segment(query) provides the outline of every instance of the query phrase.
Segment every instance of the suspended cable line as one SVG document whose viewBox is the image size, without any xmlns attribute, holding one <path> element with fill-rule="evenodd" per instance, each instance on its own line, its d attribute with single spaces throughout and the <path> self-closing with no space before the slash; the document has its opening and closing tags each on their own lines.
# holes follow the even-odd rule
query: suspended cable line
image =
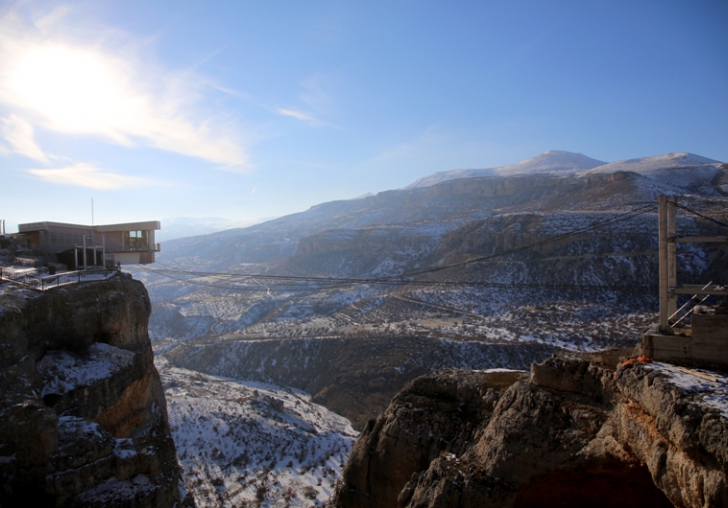
<svg viewBox="0 0 728 508">
<path fill-rule="evenodd" d="M 480 281 L 426 280 L 413 280 L 409 278 L 494 260 L 537 247 L 543 246 L 577 236 L 627 220 L 654 210 L 657 205 L 650 203 L 633 209 L 606 220 L 553 237 L 541 240 L 515 248 L 453 264 L 397 275 L 375 278 L 358 278 L 232 273 L 183 270 L 161 262 L 156 263 L 169 267 L 166 271 L 141 266 L 140 270 L 192 284 L 227 290 L 254 292 L 269 289 L 285 292 L 298 291 L 315 291 L 323 289 L 334 289 L 356 285 L 419 286 L 462 286 L 504 288 L 523 287 L 546 289 L 639 289 L 633 285 L 617 285 L 609 286 L 593 284 L 558 284 Z M 246 287 L 208 283 L 197 280 L 191 280 L 182 276 L 232 282 L 239 280 L 254 283 L 258 287 Z M 651 285 L 638 288 L 645 291 L 654 291 Z M 309 283 L 310 287 L 302 287 L 301 283 Z M 270 282 L 270 287 L 261 281 Z"/>
<path fill-rule="evenodd" d="M 723 227 L 728 227 L 728 224 L 722 222 L 701 213 L 678 203 L 675 203 L 675 207 L 686 211 L 706 220 L 710 221 L 714 223 Z"/>
</svg>

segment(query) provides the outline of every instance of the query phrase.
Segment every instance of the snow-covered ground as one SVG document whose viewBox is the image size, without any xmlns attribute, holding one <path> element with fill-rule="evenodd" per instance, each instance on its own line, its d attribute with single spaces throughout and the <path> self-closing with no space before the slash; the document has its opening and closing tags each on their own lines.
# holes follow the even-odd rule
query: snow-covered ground
<svg viewBox="0 0 728 508">
<path fill-rule="evenodd" d="M 102 343 L 94 343 L 83 352 L 78 354 L 63 350 L 49 351 L 38 364 L 38 370 L 43 377 L 45 382 L 41 396 L 45 396 L 49 394 L 63 394 L 80 387 L 89 386 L 100 380 L 109 378 L 125 369 L 130 369 L 134 362 L 135 353 Z"/>
<path fill-rule="evenodd" d="M 702 369 L 688 369 L 667 363 L 655 362 L 644 367 L 658 371 L 666 375 L 669 382 L 681 390 L 682 394 L 694 400 L 699 404 L 719 411 L 722 416 L 728 419 L 728 376 L 719 374 L 715 372 Z"/>
<path fill-rule="evenodd" d="M 244 506 L 279 507 L 320 506 L 331 494 L 358 434 L 346 419 L 310 401 L 310 396 L 304 392 L 263 383 L 227 379 L 169 366 L 164 358 L 157 356 L 155 361 L 164 385 L 170 423 L 186 487 L 192 493 L 199 508 Z"/>
</svg>

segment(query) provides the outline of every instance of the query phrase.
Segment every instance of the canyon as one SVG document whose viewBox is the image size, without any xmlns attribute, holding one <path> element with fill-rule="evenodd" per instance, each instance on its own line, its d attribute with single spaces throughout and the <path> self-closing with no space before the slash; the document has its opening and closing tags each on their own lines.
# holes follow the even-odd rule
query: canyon
<svg viewBox="0 0 728 508">
<path fill-rule="evenodd" d="M 62 506 L 301 506 L 373 507 L 528 506 L 635 506 L 648 500 L 658 506 L 719 506 L 726 502 L 726 380 L 724 374 L 682 370 L 672 365 L 628 362 L 641 332 L 654 323 L 657 304 L 657 194 L 680 195 L 679 232 L 688 235 L 718 235 L 727 219 L 728 165 L 689 154 L 675 154 L 609 164 L 565 152 L 550 152 L 511 167 L 435 174 L 403 189 L 318 205 L 307 211 L 245 228 L 166 242 L 155 266 L 126 268 L 107 281 L 87 282 L 40 292 L 18 286 L 0 285 L 4 420 L 0 427 L 0 464 L 5 499 L 15 502 L 31 484 L 40 502 Z M 728 252 L 719 244 L 679 246 L 679 280 L 694 283 L 727 280 Z M 16 274 L 43 273 L 42 262 L 3 246 L 1 254 Z"/>
</svg>

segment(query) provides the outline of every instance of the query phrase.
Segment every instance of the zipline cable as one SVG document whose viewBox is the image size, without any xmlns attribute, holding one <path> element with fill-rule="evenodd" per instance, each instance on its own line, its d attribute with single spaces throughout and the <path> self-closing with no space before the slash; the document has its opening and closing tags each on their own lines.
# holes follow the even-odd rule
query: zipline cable
<svg viewBox="0 0 728 508">
<path fill-rule="evenodd" d="M 216 288 L 241 291 L 259 291 L 269 287 L 256 280 L 259 288 L 242 288 L 238 286 L 226 286 L 200 282 L 173 276 L 177 275 L 187 275 L 200 278 L 210 278 L 220 280 L 241 279 L 260 279 L 273 282 L 272 288 L 279 291 L 316 291 L 322 289 L 331 289 L 362 284 L 379 284 L 397 286 L 405 285 L 422 286 L 468 286 L 505 288 L 514 286 L 523 287 L 554 289 L 580 288 L 619 289 L 626 288 L 637 289 L 634 285 L 624 286 L 546 284 L 446 281 L 402 280 L 408 278 L 497 259 L 530 249 L 561 241 L 650 212 L 656 208 L 656 204 L 647 204 L 620 214 L 615 217 L 560 235 L 535 242 L 516 248 L 454 264 L 403 274 L 377 278 L 349 278 L 231 273 L 215 272 L 201 272 L 182 270 L 158 261 L 172 270 L 157 270 L 140 266 L 141 270 L 192 284 Z M 275 285 L 276 282 L 300 283 L 305 282 L 315 284 L 319 287 L 303 288 L 299 285 L 289 286 Z M 644 290 L 649 289 L 645 285 Z"/>
</svg>

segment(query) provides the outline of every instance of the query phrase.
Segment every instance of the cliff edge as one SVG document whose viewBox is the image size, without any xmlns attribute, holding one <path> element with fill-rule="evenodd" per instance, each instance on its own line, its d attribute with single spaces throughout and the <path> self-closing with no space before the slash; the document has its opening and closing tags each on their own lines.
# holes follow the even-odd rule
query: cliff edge
<svg viewBox="0 0 728 508">
<path fill-rule="evenodd" d="M 590 358 L 555 356 L 525 372 L 505 372 L 448 370 L 417 378 L 395 397 L 385 413 L 370 421 L 354 448 L 330 505 L 341 508 L 402 508 L 579 506 L 628 508 L 637 506 L 728 507 L 728 377 L 691 371 L 665 364 L 617 363 L 615 355 L 594 355 Z"/>
<path fill-rule="evenodd" d="M 122 275 L 106 281 L 60 287 L 41 293 L 4 286 L 0 296 L 0 456 L 0 506 L 32 505 L 39 506 L 102 506 L 169 507 L 189 504 L 180 479 L 180 472 L 169 427 L 163 390 L 155 367 L 147 329 L 151 306 L 147 292 L 142 283 Z"/>
</svg>

